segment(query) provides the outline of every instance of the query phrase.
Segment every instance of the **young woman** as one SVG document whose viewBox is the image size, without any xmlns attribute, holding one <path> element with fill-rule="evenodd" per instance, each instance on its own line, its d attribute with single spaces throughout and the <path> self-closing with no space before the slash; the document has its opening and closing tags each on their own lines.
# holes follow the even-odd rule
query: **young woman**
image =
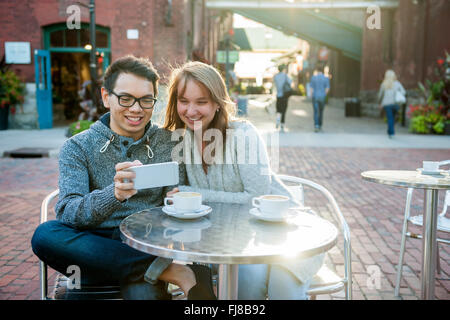
<svg viewBox="0 0 450 320">
<path fill-rule="evenodd" d="M 390 139 L 395 133 L 394 127 L 395 123 L 395 116 L 398 111 L 400 107 L 395 97 L 398 92 L 405 96 L 405 90 L 399 81 L 397 81 L 396 75 L 393 70 L 388 70 L 385 72 L 385 76 L 380 88 L 378 98 L 380 110 L 383 107 L 386 113 L 388 127 L 387 132 Z"/>
<path fill-rule="evenodd" d="M 250 203 L 252 198 L 264 194 L 280 194 L 291 195 L 278 178 L 271 173 L 265 145 L 254 126 L 250 122 L 233 119 L 235 107 L 228 94 L 222 77 L 214 67 L 200 62 L 189 62 L 173 71 L 169 88 L 169 97 L 164 127 L 169 130 L 180 130 L 184 135 L 183 160 L 185 164 L 189 185 L 176 188 L 169 192 L 168 197 L 179 191 L 195 191 L 202 194 L 203 202 Z M 307 299 L 306 292 L 310 280 L 323 263 L 323 255 L 284 265 L 240 265 L 239 270 L 239 299 L 265 299 L 268 293 L 269 299 Z"/>
</svg>

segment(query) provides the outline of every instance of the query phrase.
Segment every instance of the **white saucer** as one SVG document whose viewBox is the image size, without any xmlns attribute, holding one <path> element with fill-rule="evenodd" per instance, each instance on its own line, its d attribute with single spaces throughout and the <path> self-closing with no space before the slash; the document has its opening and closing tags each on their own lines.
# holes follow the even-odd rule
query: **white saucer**
<svg viewBox="0 0 450 320">
<path fill-rule="evenodd" d="M 430 171 L 426 171 L 422 168 L 418 168 L 417 171 L 419 171 L 421 174 L 426 175 L 443 175 L 447 172 L 446 170 Z"/>
<path fill-rule="evenodd" d="M 164 206 L 162 209 L 163 212 L 170 216 L 181 219 L 195 219 L 204 216 L 208 214 L 212 211 L 212 208 L 206 205 L 202 205 L 199 210 L 198 210 L 194 212 L 186 212 L 180 213 L 176 212 L 173 206 L 169 206 Z"/>
<path fill-rule="evenodd" d="M 261 213 L 258 208 L 253 208 L 249 210 L 249 213 L 255 217 L 262 220 L 272 222 L 280 222 L 285 221 L 289 218 L 296 214 L 297 213 L 287 213 L 283 216 L 274 217 L 266 214 Z"/>
</svg>

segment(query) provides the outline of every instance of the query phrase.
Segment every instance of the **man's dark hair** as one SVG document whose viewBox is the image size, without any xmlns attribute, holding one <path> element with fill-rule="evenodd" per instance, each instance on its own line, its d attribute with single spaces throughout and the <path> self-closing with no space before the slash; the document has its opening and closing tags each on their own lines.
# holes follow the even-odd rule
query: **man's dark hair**
<svg viewBox="0 0 450 320">
<path fill-rule="evenodd" d="M 315 69 L 317 71 L 323 73 L 324 71 L 324 65 L 322 64 L 318 64 Z"/>
<path fill-rule="evenodd" d="M 282 64 L 278 66 L 279 73 L 280 72 L 282 72 L 286 67 L 286 65 Z"/>
<path fill-rule="evenodd" d="M 105 73 L 103 83 L 104 88 L 106 89 L 108 93 L 112 92 L 115 86 L 116 81 L 118 77 L 121 73 L 129 73 L 149 80 L 153 85 L 155 98 L 158 92 L 158 88 L 157 83 L 160 78 L 156 70 L 153 66 L 150 60 L 146 58 L 138 58 L 132 55 L 126 55 L 128 56 L 121 57 L 108 67 Z"/>
</svg>

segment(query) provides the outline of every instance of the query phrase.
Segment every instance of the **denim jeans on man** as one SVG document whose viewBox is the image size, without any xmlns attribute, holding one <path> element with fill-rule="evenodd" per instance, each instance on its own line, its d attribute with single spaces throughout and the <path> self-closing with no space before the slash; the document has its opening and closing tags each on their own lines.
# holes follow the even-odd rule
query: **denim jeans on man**
<svg viewBox="0 0 450 320">
<path fill-rule="evenodd" d="M 395 134 L 395 128 L 394 130 L 395 122 L 395 118 L 396 114 L 399 109 L 399 106 L 395 104 L 389 104 L 391 105 L 386 105 L 382 107 L 385 109 L 387 120 L 388 127 L 387 132 L 390 136 Z"/>
<path fill-rule="evenodd" d="M 312 100 L 314 112 L 314 124 L 316 128 L 322 128 L 323 112 L 325 105 L 325 97 L 316 97 L 318 98 L 313 98 Z"/>
<path fill-rule="evenodd" d="M 34 253 L 43 261 L 59 272 L 68 276 L 67 268 L 72 265 L 80 267 L 80 278 L 81 286 L 86 285 L 120 285 L 122 293 L 124 299 L 138 299 L 153 300 L 172 299 L 167 292 L 167 284 L 161 281 L 152 285 L 143 279 L 143 275 L 156 257 L 131 248 L 120 240 L 120 233 L 119 228 L 82 230 L 73 228 L 57 220 L 52 220 L 38 226 L 31 241 Z M 159 274 L 167 267 L 162 265 L 163 270 L 154 270 L 155 274 Z M 159 264 L 153 264 L 151 268 L 157 268 Z"/>
<path fill-rule="evenodd" d="M 325 101 L 327 93 L 330 87 L 329 78 L 323 75 L 324 74 L 320 72 L 313 76 L 310 81 L 310 86 L 313 91 L 312 98 L 314 113 L 314 120 L 315 128 L 320 129 L 322 126 L 323 110 L 325 105 Z"/>
</svg>

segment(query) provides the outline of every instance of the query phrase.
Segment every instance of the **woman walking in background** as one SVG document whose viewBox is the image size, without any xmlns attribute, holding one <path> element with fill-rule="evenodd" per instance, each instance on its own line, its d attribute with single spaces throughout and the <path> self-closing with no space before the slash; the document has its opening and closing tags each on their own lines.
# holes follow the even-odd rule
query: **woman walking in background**
<svg viewBox="0 0 450 320">
<path fill-rule="evenodd" d="M 386 113 L 388 127 L 387 132 L 390 139 L 395 133 L 394 127 L 395 123 L 395 118 L 396 114 L 400 107 L 399 104 L 404 103 L 405 95 L 405 90 L 402 85 L 397 79 L 395 72 L 392 70 L 387 70 L 383 81 L 380 87 L 378 98 L 379 107 L 384 109 Z"/>
</svg>

